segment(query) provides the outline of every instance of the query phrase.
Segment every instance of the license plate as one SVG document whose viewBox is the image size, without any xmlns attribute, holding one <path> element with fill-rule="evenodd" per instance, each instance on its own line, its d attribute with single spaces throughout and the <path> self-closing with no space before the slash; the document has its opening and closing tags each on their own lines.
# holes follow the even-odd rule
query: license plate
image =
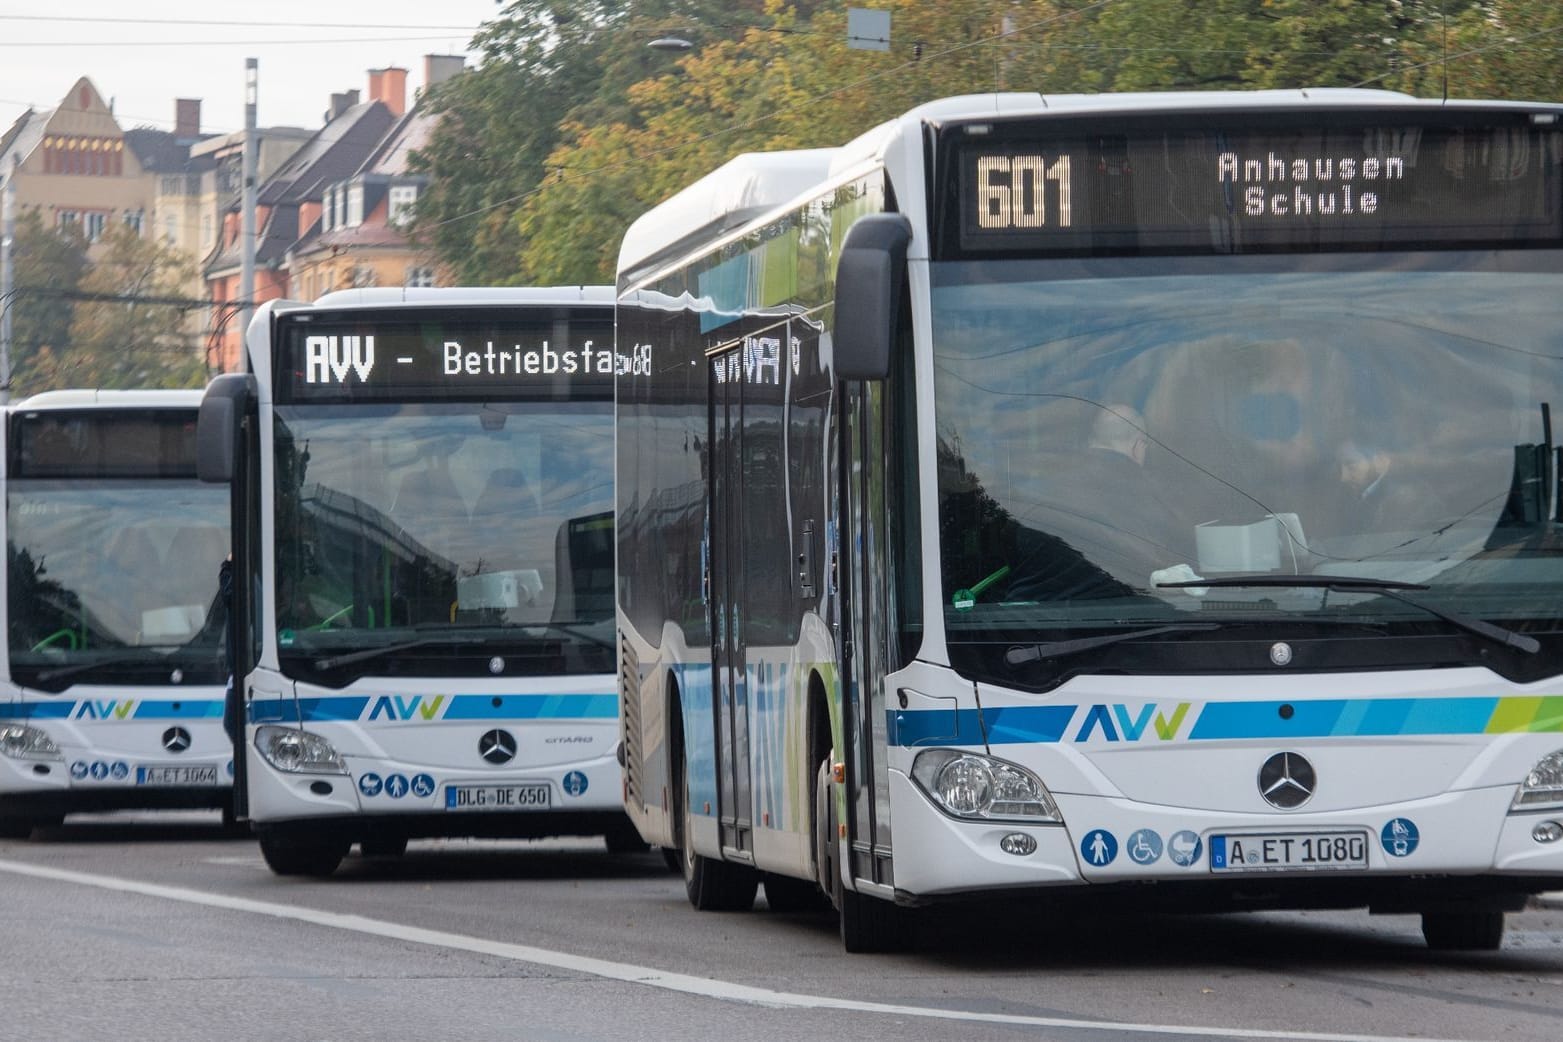
<svg viewBox="0 0 1563 1042">
<path fill-rule="evenodd" d="M 1303 871 L 1367 868 L 1368 834 L 1361 830 L 1214 835 L 1210 842 L 1210 866 L 1212 872 L 1254 872 L 1286 870 Z"/>
<path fill-rule="evenodd" d="M 503 786 L 447 786 L 445 804 L 447 810 L 522 810 L 549 807 L 551 802 L 550 788 L 546 783 Z"/>
<path fill-rule="evenodd" d="M 218 784 L 218 769 L 216 765 L 141 765 L 136 768 L 136 785 L 171 786 L 214 786 Z"/>
</svg>

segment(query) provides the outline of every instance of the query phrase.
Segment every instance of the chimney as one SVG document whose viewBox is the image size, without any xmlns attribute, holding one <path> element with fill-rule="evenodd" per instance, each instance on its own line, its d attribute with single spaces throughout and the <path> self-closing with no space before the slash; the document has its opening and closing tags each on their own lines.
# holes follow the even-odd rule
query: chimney
<svg viewBox="0 0 1563 1042">
<path fill-rule="evenodd" d="M 369 69 L 369 97 L 371 101 L 378 101 L 386 105 L 394 117 L 400 118 L 406 111 L 406 92 L 407 70 L 394 66 L 381 69 Z"/>
<path fill-rule="evenodd" d="M 201 136 L 201 99 L 176 98 L 176 117 L 174 135 L 176 139 L 194 141 Z"/>
<path fill-rule="evenodd" d="M 330 107 L 325 116 L 325 122 L 331 122 L 359 103 L 359 91 L 354 89 L 348 91 L 333 93 L 330 100 Z"/>
<path fill-rule="evenodd" d="M 465 57 L 460 55 L 431 55 L 424 55 L 425 66 L 424 91 L 452 78 L 465 68 Z"/>
</svg>

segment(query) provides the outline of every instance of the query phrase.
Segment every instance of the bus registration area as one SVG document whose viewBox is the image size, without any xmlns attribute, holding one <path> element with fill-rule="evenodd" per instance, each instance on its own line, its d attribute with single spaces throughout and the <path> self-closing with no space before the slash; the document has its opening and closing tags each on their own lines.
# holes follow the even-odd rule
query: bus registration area
<svg viewBox="0 0 1563 1042">
<path fill-rule="evenodd" d="M 1242 833 L 1213 835 L 1210 839 L 1210 870 L 1215 873 L 1287 870 L 1353 869 L 1364 870 L 1368 868 L 1368 834 L 1364 829 L 1342 831 Z"/>
</svg>

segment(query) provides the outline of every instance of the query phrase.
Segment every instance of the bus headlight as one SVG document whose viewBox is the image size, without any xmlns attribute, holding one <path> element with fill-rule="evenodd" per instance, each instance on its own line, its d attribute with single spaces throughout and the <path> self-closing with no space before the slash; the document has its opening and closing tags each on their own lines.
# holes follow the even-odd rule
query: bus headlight
<svg viewBox="0 0 1563 1042">
<path fill-rule="evenodd" d="M 955 817 L 977 820 L 997 820 L 1057 823 L 1060 819 L 1055 803 L 1041 781 L 1030 772 L 1014 764 L 984 755 L 947 749 L 931 749 L 919 753 L 913 765 L 912 776 L 941 809 Z"/>
<path fill-rule="evenodd" d="M 62 759 L 59 748 L 50 736 L 41 729 L 26 724 L 0 724 L 0 752 L 12 759 L 37 761 Z"/>
<path fill-rule="evenodd" d="M 1528 773 L 1513 801 L 1512 809 L 1535 809 L 1558 806 L 1563 808 L 1563 748 L 1549 754 L 1536 763 Z"/>
<path fill-rule="evenodd" d="M 258 727 L 255 737 L 255 746 L 265 760 L 279 770 L 290 773 L 333 774 L 346 774 L 344 761 L 330 743 L 319 735 L 301 729 L 273 726 Z"/>
</svg>

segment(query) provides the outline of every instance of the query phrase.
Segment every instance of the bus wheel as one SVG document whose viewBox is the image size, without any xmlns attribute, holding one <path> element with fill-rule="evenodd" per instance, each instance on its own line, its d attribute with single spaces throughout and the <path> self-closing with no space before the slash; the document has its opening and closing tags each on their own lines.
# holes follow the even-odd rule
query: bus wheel
<svg viewBox="0 0 1563 1042">
<path fill-rule="evenodd" d="M 332 875 L 349 850 L 350 842 L 320 834 L 273 828 L 259 833 L 257 837 L 263 857 L 270 869 L 277 875 L 303 875 L 323 877 Z"/>
<path fill-rule="evenodd" d="M 396 858 L 405 855 L 409 841 L 408 837 L 392 835 L 378 835 L 361 840 L 359 844 L 361 855 L 366 858 Z"/>
<path fill-rule="evenodd" d="M 840 933 L 845 950 L 852 953 L 888 952 L 905 947 L 907 928 L 904 913 L 892 902 L 847 890 L 841 880 L 841 843 L 836 801 L 831 790 L 830 763 L 828 756 L 817 769 L 815 788 L 815 829 L 816 863 L 820 878 L 819 887 L 832 901 L 838 910 Z"/>
<path fill-rule="evenodd" d="M 693 815 L 691 810 L 684 756 L 680 745 L 675 776 L 680 779 L 682 812 L 680 816 L 679 838 L 682 853 L 681 864 L 688 898 L 694 907 L 703 911 L 744 911 L 752 908 L 758 888 L 759 875 L 749 867 L 702 856 L 695 852 L 692 831 Z"/>
<path fill-rule="evenodd" d="M 1505 926 L 1505 917 L 1503 911 L 1460 911 L 1456 912 L 1424 912 L 1421 917 L 1422 934 L 1429 948 L 1438 950 L 1494 951 L 1501 947 Z"/>
<path fill-rule="evenodd" d="M 7 839 L 28 839 L 33 831 L 34 823 L 31 819 L 25 818 L 6 817 L 0 819 L 0 838 Z"/>
<path fill-rule="evenodd" d="M 632 824 L 625 824 L 616 826 L 604 833 L 604 839 L 607 850 L 610 854 L 621 855 L 643 853 L 650 848 Z"/>
<path fill-rule="evenodd" d="M 831 905 L 815 881 L 765 873 L 762 878 L 768 908 L 773 912 L 784 914 L 809 914 L 822 912 L 831 909 Z"/>
</svg>

